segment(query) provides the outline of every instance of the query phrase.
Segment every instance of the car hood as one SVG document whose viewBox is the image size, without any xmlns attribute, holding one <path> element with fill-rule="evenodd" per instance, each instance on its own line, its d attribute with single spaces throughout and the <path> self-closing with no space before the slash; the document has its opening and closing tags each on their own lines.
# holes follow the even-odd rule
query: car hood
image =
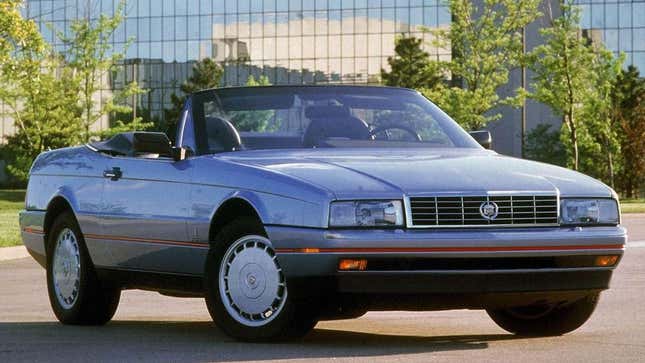
<svg viewBox="0 0 645 363">
<path fill-rule="evenodd" d="M 487 150 L 479 149 L 324 149 L 245 151 L 223 154 L 216 156 L 236 163 L 258 167 L 295 178 L 327 190 L 340 198 L 383 197 L 440 193 L 454 193 L 521 192 L 558 192 L 563 196 L 608 197 L 612 195 L 611 189 L 599 181 L 580 173 L 552 165 L 504 156 Z"/>
</svg>

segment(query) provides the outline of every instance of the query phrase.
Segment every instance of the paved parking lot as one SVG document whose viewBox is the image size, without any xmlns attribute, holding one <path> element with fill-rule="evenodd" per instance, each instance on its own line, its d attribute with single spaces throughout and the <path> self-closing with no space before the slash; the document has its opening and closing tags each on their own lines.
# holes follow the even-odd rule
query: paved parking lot
<svg viewBox="0 0 645 363">
<path fill-rule="evenodd" d="M 587 324 L 575 332 L 562 337 L 546 338 L 516 338 L 500 329 L 481 311 L 453 311 L 420 313 L 398 312 L 373 312 L 359 319 L 321 323 L 302 341 L 285 344 L 246 344 L 233 341 L 212 325 L 203 301 L 199 299 L 184 299 L 165 297 L 152 292 L 126 291 L 114 320 L 104 327 L 71 327 L 58 324 L 50 310 L 46 292 L 44 272 L 31 258 L 0 262 L 0 362 L 27 361 L 64 361 L 68 362 L 121 361 L 171 361 L 192 362 L 215 361 L 292 361 L 326 361 L 331 358 L 340 361 L 357 360 L 375 362 L 412 361 L 562 361 L 572 362 L 607 361 L 645 361 L 645 286 L 645 214 L 625 216 L 624 220 L 629 229 L 631 241 L 644 241 L 629 247 L 612 283 L 612 289 L 604 293 L 595 314 Z"/>
</svg>

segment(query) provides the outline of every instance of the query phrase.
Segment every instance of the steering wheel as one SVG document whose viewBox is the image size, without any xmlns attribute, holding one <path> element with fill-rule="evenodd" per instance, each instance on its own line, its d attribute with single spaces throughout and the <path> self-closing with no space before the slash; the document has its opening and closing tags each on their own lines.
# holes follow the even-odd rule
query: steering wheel
<svg viewBox="0 0 645 363">
<path fill-rule="evenodd" d="M 385 125 L 376 128 L 370 131 L 370 135 L 374 137 L 378 134 L 384 132 L 387 138 L 386 140 L 390 140 L 390 135 L 389 130 L 396 129 L 404 131 L 412 136 L 414 140 L 419 142 L 423 141 L 422 137 L 413 129 L 409 127 L 401 125 Z"/>
</svg>

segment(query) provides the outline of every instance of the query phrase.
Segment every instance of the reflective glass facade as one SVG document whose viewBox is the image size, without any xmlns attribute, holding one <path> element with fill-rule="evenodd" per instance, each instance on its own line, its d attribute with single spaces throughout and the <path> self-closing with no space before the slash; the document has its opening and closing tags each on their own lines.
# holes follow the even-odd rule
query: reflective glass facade
<svg viewBox="0 0 645 363">
<path fill-rule="evenodd" d="M 589 32 L 588 34 L 595 40 L 601 40 L 611 50 L 617 54 L 623 51 L 626 55 L 625 65 L 633 64 L 641 70 L 645 70 L 645 0 L 576 0 L 582 9 L 581 27 Z"/>
<path fill-rule="evenodd" d="M 422 27 L 435 28 L 448 26 L 452 18 L 443 0 L 133 0 L 127 0 L 126 18 L 111 39 L 115 49 L 123 50 L 128 39 L 134 40 L 125 53 L 127 58 L 106 81 L 104 92 L 110 92 L 135 79 L 150 92 L 139 97 L 137 104 L 141 114 L 149 110 L 152 116 L 163 117 L 163 108 L 170 106 L 170 96 L 189 75 L 195 61 L 210 56 L 226 67 L 222 86 L 243 85 L 250 75 L 266 75 L 273 84 L 378 83 L 381 68 L 388 69 L 387 57 L 393 55 L 396 35 L 406 33 L 424 38 L 426 50 L 437 59 L 450 59 L 450 49 L 432 49 L 430 35 L 421 31 Z M 581 25 L 592 38 L 604 41 L 612 51 L 627 53 L 626 62 L 645 70 L 645 0 L 577 0 L 582 9 Z M 67 33 L 72 19 L 87 18 L 96 19 L 101 13 L 112 14 L 120 0 L 26 0 L 25 15 L 37 22 L 44 37 L 58 48 L 62 47 L 52 29 Z M 520 110 L 503 108 L 501 120 L 489 125 L 495 137 L 495 149 L 506 154 L 521 155 Z M 546 106 L 529 102 L 527 106 L 527 124 L 529 129 L 537 124 L 546 122 L 555 124 L 560 122 Z M 539 27 L 548 23 L 542 18 L 527 28 L 527 49 L 540 43 Z M 13 120 L 4 117 L 1 121 L 0 141 L 14 130 Z M 512 72 L 507 92 L 520 87 L 519 72 Z M 107 120 L 102 120 L 96 128 L 101 129 L 107 127 Z M 543 6 L 549 1 L 555 9 L 559 1 L 545 0 Z"/>
<path fill-rule="evenodd" d="M 440 0 L 143 0 L 128 0 L 126 7 L 127 18 L 112 38 L 115 49 L 122 51 L 130 38 L 134 42 L 125 50 L 126 58 L 116 75 L 109 80 L 109 88 L 118 88 L 136 78 L 143 87 L 152 91 L 141 97 L 140 105 L 161 117 L 163 107 L 170 104 L 170 96 L 189 75 L 192 65 L 196 60 L 211 57 L 225 65 L 224 86 L 244 85 L 250 75 L 266 75 L 273 84 L 345 83 L 378 83 L 381 68 L 387 68 L 387 57 L 393 55 L 395 37 L 403 32 L 430 39 L 420 31 L 423 26 L 432 28 L 449 26 L 450 12 Z M 61 47 L 51 28 L 67 32 L 71 20 L 81 17 L 96 18 L 100 13 L 113 14 L 119 0 L 28 0 L 25 11 L 27 16 L 36 20 L 44 37 L 56 47 Z M 441 59 L 449 57 L 449 50 L 427 48 L 431 55 Z"/>
</svg>

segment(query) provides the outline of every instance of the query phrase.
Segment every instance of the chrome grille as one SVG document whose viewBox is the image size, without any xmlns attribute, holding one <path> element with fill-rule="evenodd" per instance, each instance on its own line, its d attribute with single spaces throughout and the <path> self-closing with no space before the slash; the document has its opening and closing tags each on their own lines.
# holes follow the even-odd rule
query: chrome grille
<svg viewBox="0 0 645 363">
<path fill-rule="evenodd" d="M 413 197 L 409 198 L 409 207 L 410 221 L 412 227 L 491 226 L 557 225 L 558 221 L 558 197 L 554 195 L 505 195 L 483 196 L 450 196 Z M 498 212 L 496 217 L 492 219 L 485 219 L 480 212 L 480 206 L 487 201 L 494 202 L 498 207 Z"/>
</svg>

